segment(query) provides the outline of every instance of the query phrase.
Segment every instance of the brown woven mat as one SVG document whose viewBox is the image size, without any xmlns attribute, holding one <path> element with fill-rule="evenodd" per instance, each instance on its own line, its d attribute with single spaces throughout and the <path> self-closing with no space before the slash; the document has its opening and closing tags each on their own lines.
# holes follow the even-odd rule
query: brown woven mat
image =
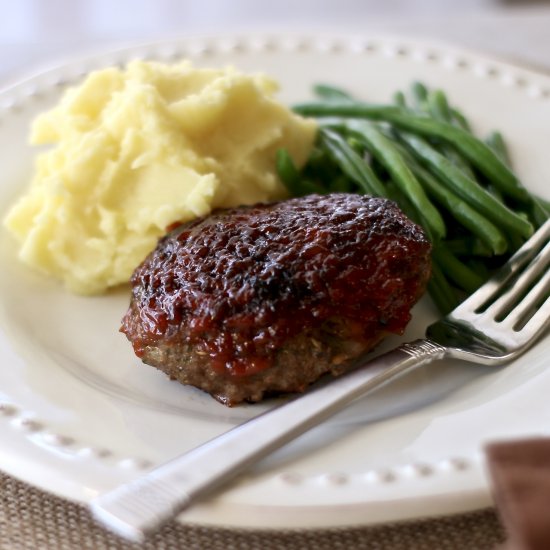
<svg viewBox="0 0 550 550">
<path fill-rule="evenodd" d="M 295 550 L 299 549 L 332 550 L 479 550 L 494 549 L 505 537 L 495 513 L 491 510 L 487 510 L 445 518 L 390 525 L 361 528 L 306 531 L 250 531 L 170 524 L 142 545 L 127 543 L 96 525 L 84 507 L 40 491 L 4 474 L 0 474 L 0 550 L 173 550 L 177 549 L 194 550 Z"/>
</svg>

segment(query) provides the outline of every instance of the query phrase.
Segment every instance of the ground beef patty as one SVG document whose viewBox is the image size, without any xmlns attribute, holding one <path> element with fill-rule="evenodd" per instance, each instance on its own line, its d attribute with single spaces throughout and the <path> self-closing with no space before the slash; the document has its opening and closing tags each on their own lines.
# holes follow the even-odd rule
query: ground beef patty
<svg viewBox="0 0 550 550">
<path fill-rule="evenodd" d="M 410 309 L 423 293 L 430 274 L 430 244 L 422 230 L 403 215 L 394 203 L 385 199 L 348 194 L 333 194 L 324 196 L 313 195 L 270 204 L 224 210 L 179 226 L 159 241 L 158 245 L 132 276 L 133 296 L 121 329 L 132 343 L 136 354 L 145 362 L 160 369 L 176 380 L 205 390 L 223 403 L 231 406 L 244 401 L 260 401 L 265 394 L 302 391 L 326 372 L 338 375 L 349 368 L 351 361 L 377 344 L 387 333 L 401 333 L 410 319 Z"/>
</svg>

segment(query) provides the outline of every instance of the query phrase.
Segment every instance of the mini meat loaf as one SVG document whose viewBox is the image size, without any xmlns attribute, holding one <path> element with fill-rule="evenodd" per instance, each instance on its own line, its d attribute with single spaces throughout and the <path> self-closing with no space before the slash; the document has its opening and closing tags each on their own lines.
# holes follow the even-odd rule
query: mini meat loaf
<svg viewBox="0 0 550 550">
<path fill-rule="evenodd" d="M 343 193 L 321 196 L 313 195 L 270 204 L 224 210 L 179 226 L 159 241 L 158 246 L 137 269 L 132 278 L 133 295 L 121 329 L 132 343 L 138 357 L 182 383 L 199 387 L 230 407 L 244 401 L 257 402 L 267 395 L 285 392 L 302 392 L 324 373 L 341 374 L 361 354 L 372 348 L 388 333 L 402 333 L 410 318 L 410 309 L 424 292 L 430 273 L 430 244 L 421 228 L 412 222 L 389 200 Z"/>
</svg>

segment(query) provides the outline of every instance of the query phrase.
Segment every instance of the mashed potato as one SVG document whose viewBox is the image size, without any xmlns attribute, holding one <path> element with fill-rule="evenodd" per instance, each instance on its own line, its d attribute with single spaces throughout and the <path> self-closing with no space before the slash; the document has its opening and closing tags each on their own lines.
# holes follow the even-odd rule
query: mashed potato
<svg viewBox="0 0 550 550">
<path fill-rule="evenodd" d="M 55 145 L 37 158 L 36 171 L 29 192 L 16 203 L 4 222 L 21 243 L 20 258 L 26 263 L 63 281 L 70 291 L 85 294 L 99 293 L 114 285 L 128 281 L 135 267 L 141 262 L 170 224 L 208 214 L 212 209 L 283 198 L 286 193 L 275 172 L 275 151 L 285 146 L 299 166 L 306 160 L 316 133 L 315 122 L 297 117 L 273 98 L 278 85 L 262 75 L 244 75 L 231 68 L 220 70 L 194 68 L 188 61 L 172 65 L 135 61 L 122 70 L 111 68 L 91 73 L 80 87 L 68 90 L 57 107 L 37 118 L 32 128 L 31 143 Z"/>
</svg>

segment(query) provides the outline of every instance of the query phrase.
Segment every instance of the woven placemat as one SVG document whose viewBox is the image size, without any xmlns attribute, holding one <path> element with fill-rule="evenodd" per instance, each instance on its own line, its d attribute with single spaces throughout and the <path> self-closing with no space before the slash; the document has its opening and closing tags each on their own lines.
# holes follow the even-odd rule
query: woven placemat
<svg viewBox="0 0 550 550">
<path fill-rule="evenodd" d="M 504 540 L 503 530 L 494 511 L 489 509 L 456 516 L 397 524 L 369 527 L 307 531 L 254 531 L 180 525 L 174 522 L 166 526 L 143 544 L 128 543 L 96 525 L 85 507 L 41 491 L 4 474 L 0 474 L 0 550 L 176 550 L 294 550 L 298 549 L 333 550 L 482 550 L 493 549 Z"/>
</svg>

